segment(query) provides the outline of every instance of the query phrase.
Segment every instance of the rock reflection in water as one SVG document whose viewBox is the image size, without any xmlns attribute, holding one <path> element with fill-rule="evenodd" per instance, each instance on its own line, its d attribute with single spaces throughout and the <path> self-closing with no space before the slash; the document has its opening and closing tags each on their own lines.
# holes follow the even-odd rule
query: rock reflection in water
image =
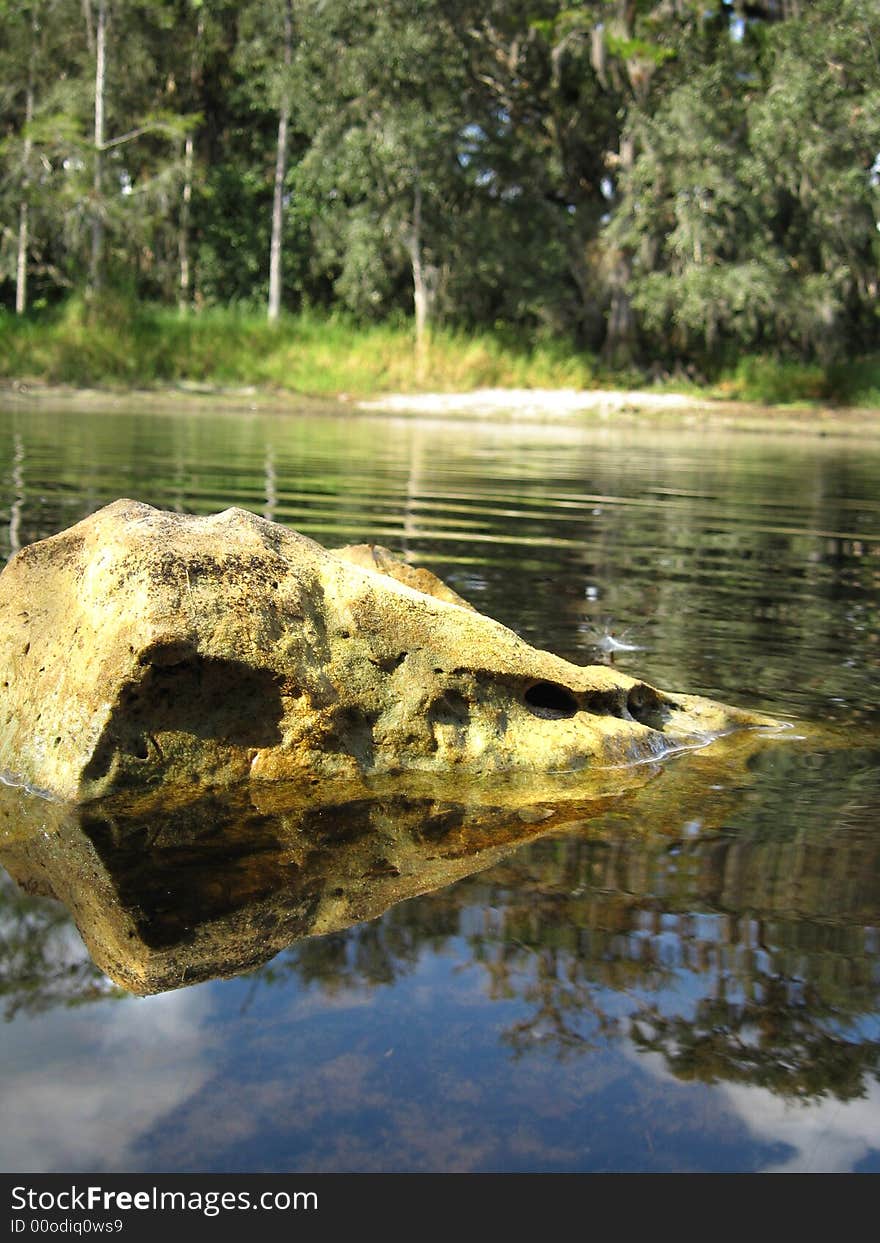
<svg viewBox="0 0 880 1243">
<path fill-rule="evenodd" d="M 210 977 L 251 970 L 255 988 L 291 981 L 328 996 L 350 987 L 386 988 L 413 969 L 423 951 L 455 945 L 456 957 L 479 971 L 488 1001 L 519 1003 L 520 1015 L 500 1036 L 514 1057 L 574 1058 L 611 1041 L 656 1058 L 679 1079 L 757 1085 L 785 1098 L 850 1100 L 863 1094 L 880 1067 L 880 942 L 880 844 L 875 831 L 880 794 L 877 754 L 778 746 L 743 735 L 677 760 L 659 773 L 643 770 L 627 793 L 533 808 L 524 797 L 440 804 L 427 797 L 381 797 L 308 808 L 198 803 L 164 824 L 153 816 L 62 815 L 56 806 L 27 800 L 29 823 L 19 794 L 4 790 L 0 808 L 5 821 L 0 860 L 29 892 L 53 893 L 66 902 L 97 963 L 132 992 L 160 991 Z"/>
<path fill-rule="evenodd" d="M 353 800 L 334 801 L 331 790 L 305 797 L 300 789 L 269 785 L 260 795 L 245 787 L 231 795 L 213 795 L 168 809 L 147 800 L 138 806 L 107 801 L 79 808 L 46 800 L 0 785 L 0 860 L 27 893 L 58 898 L 68 909 L 95 963 L 121 986 L 141 996 L 254 969 L 297 940 L 325 934 L 377 916 L 400 901 L 446 885 L 493 864 L 533 837 L 598 816 L 658 774 L 646 764 L 625 775 L 605 773 L 558 806 L 534 806 L 523 789 L 485 787 L 461 803 L 433 799 L 411 783 L 407 794 L 374 792 Z"/>
</svg>

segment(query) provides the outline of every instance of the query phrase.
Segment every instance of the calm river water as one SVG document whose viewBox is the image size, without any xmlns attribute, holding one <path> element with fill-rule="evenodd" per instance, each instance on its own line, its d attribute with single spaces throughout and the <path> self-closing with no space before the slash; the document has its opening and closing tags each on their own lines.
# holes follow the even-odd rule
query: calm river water
<svg viewBox="0 0 880 1243">
<path fill-rule="evenodd" d="M 276 866 L 271 899 L 263 882 L 280 848 L 263 821 L 258 847 L 240 835 L 211 861 L 212 830 L 123 861 L 107 827 L 78 826 L 75 847 L 100 860 L 126 912 L 152 902 L 150 954 L 195 934 L 201 901 L 225 913 L 268 901 L 288 933 L 238 973 L 138 998 L 113 982 L 90 956 L 64 904 L 12 879 L 39 843 L 8 819 L 0 851 L 0 977 L 4 1074 L 0 1083 L 0 1169 L 8 1171 L 880 1171 L 880 441 L 613 427 L 419 421 L 312 411 L 292 415 L 53 411 L 19 405 L 0 410 L 0 555 L 62 529 L 120 495 L 191 513 L 241 505 L 329 545 L 377 540 L 447 579 L 463 596 L 534 643 L 582 664 L 608 659 L 608 635 L 629 645 L 612 656 L 617 666 L 671 690 L 694 690 L 794 721 L 786 739 L 673 760 L 641 795 L 594 817 L 478 852 L 455 883 L 395 902 L 374 918 L 317 936 L 277 915 L 286 900 Z M 215 951 L 217 977 L 237 969 L 234 931 Z M 407 838 L 444 849 L 442 817 Z M 319 871 L 343 868 L 325 829 Z M 398 832 L 387 806 L 384 832 Z"/>
</svg>

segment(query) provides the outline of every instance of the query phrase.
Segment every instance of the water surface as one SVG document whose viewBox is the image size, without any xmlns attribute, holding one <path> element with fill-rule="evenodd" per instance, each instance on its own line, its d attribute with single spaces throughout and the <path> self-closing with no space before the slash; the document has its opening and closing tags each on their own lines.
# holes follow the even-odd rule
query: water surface
<svg viewBox="0 0 880 1243">
<path fill-rule="evenodd" d="M 453 883 L 393 902 L 383 913 L 317 936 L 297 924 L 296 939 L 253 970 L 138 998 L 95 965 L 62 903 L 14 884 L 24 853 L 35 876 L 39 839 L 7 819 L 0 905 L 0 1003 L 4 1011 L 0 1167 L 9 1170 L 501 1170 L 505 1171 L 880 1170 L 880 695 L 880 446 L 877 442 L 602 426 L 492 425 L 323 414 L 79 413 L 19 406 L 0 412 L 0 555 L 65 527 L 120 495 L 199 514 L 239 504 L 331 545 L 376 540 L 446 578 L 457 591 L 534 643 L 580 663 L 611 659 L 609 636 L 616 665 L 668 689 L 700 692 L 793 720 L 804 740 L 759 747 L 736 758 L 686 757 L 657 775 L 637 798 L 543 832 L 526 822 Z M 155 865 L 144 893 L 194 941 L 200 900 L 214 911 L 235 876 L 251 902 L 271 860 L 276 894 L 291 841 L 262 820 L 261 834 L 223 839 L 223 869 L 203 849 L 126 837 L 128 855 Z M 105 829 L 93 825 L 82 849 L 95 850 L 122 894 L 135 892 Z M 376 812 L 350 826 L 349 877 L 366 877 Z M 427 826 L 450 858 L 457 827 L 447 814 Z M 388 833 L 405 817 L 383 808 Z"/>
</svg>

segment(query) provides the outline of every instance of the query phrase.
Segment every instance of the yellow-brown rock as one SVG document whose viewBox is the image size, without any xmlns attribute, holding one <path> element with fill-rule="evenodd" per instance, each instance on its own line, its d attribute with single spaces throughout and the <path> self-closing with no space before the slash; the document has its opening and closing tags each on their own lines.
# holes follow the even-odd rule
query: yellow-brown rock
<svg viewBox="0 0 880 1243">
<path fill-rule="evenodd" d="M 420 590 L 405 573 L 390 573 L 386 557 L 362 557 L 359 565 L 288 529 L 236 508 L 207 518 L 169 513 L 121 499 L 58 535 L 22 549 L 0 574 L 0 770 L 6 780 L 79 803 L 130 790 L 220 787 L 288 779 L 317 783 L 408 772 L 430 773 L 440 782 L 509 771 L 545 776 L 649 760 L 740 727 L 773 726 L 772 720 L 695 696 L 668 694 L 606 666 L 580 667 L 531 647 L 503 625 L 426 590 L 439 580 L 423 578 Z"/>
<path fill-rule="evenodd" d="M 435 575 L 423 567 L 414 567 L 397 559 L 385 546 L 374 544 L 358 544 L 332 550 L 334 554 L 352 564 L 375 571 L 392 578 L 417 591 L 473 611 L 473 606 Z"/>
</svg>

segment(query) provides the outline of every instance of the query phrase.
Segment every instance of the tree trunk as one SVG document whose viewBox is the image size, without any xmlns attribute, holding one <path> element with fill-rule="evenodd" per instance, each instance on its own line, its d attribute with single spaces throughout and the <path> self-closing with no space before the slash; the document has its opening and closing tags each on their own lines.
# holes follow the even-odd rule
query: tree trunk
<svg viewBox="0 0 880 1243">
<path fill-rule="evenodd" d="M 603 352 L 605 361 L 616 368 L 629 365 L 633 362 L 635 354 L 635 318 L 628 289 L 631 272 L 630 257 L 621 251 L 616 258 L 611 287 L 611 298 L 606 337 Z"/>
<path fill-rule="evenodd" d="M 279 117 L 275 177 L 272 216 L 272 227 L 270 249 L 268 316 L 269 322 L 276 322 L 280 316 L 281 294 L 282 239 L 283 219 L 283 189 L 286 171 L 287 129 L 288 121 L 286 112 L 282 106 Z"/>
<path fill-rule="evenodd" d="M 86 36 L 87 48 L 89 55 L 93 54 L 95 49 L 94 40 L 94 33 L 92 9 L 92 0 L 82 0 L 82 7 L 86 28 Z"/>
<path fill-rule="evenodd" d="M 24 315 L 27 305 L 27 269 L 28 225 L 29 209 L 27 200 L 23 198 L 20 203 L 19 210 L 19 226 L 16 271 L 16 286 L 15 309 L 17 315 Z"/>
<path fill-rule="evenodd" d="M 420 182 L 417 177 L 414 193 L 414 202 L 412 223 L 407 240 L 407 247 L 410 258 L 413 282 L 415 329 L 415 345 L 417 378 L 423 379 L 427 356 L 429 324 L 435 282 L 431 280 L 432 272 L 423 262 L 422 247 L 422 194 Z"/>
<path fill-rule="evenodd" d="M 414 293 L 415 337 L 416 351 L 419 358 L 423 358 L 426 340 L 429 317 L 429 296 L 424 276 L 419 235 L 415 232 L 415 241 L 411 257 Z"/>
<path fill-rule="evenodd" d="M 108 18 L 107 0 L 99 0 L 95 36 L 96 67 L 95 72 L 93 198 L 92 212 L 91 251 L 89 274 L 89 289 L 92 294 L 101 287 L 103 276 L 103 259 L 104 229 L 102 196 L 103 186 L 103 154 L 105 138 L 104 119 L 104 105 L 106 62 L 106 30 Z"/>
<path fill-rule="evenodd" d="M 621 249 L 615 254 L 610 280 L 610 304 L 603 355 L 607 363 L 617 367 L 630 365 L 634 361 L 636 342 L 636 322 L 629 291 L 633 263 L 629 254 Z M 623 134 L 621 138 L 619 148 L 619 162 L 624 174 L 631 172 L 635 158 L 635 145 L 631 135 Z"/>
<path fill-rule="evenodd" d="M 178 307 L 181 315 L 186 315 L 191 303 L 191 279 L 189 249 L 189 221 L 192 192 L 193 158 L 193 135 L 188 134 L 185 141 L 184 158 L 184 177 L 178 239 L 179 273 Z"/>
<path fill-rule="evenodd" d="M 272 216 L 272 227 L 270 249 L 268 316 L 269 322 L 277 322 L 280 314 L 281 300 L 282 267 L 283 196 L 287 157 L 288 121 L 290 105 L 289 84 L 286 75 L 281 95 L 280 104 Z M 293 19 L 292 14 L 292 0 L 284 0 L 284 63 L 287 76 L 292 58 Z"/>
<path fill-rule="evenodd" d="M 185 138 L 184 155 L 184 174 L 178 236 L 179 274 L 178 306 L 181 315 L 186 314 L 192 303 L 190 254 L 189 253 L 189 229 L 194 163 L 194 139 L 191 133 Z M 199 58 L 204 29 L 204 13 L 200 8 L 197 18 L 195 37 L 190 66 L 190 106 L 195 102 L 199 76 Z"/>
<path fill-rule="evenodd" d="M 38 32 L 38 12 L 36 8 L 32 14 L 25 110 L 25 132 L 23 148 L 23 164 L 22 195 L 19 206 L 19 225 L 16 270 L 16 293 L 15 306 L 16 314 L 24 315 L 27 305 L 27 256 L 29 240 L 29 166 L 32 149 L 32 140 L 29 129 L 33 119 L 34 105 L 34 87 L 36 47 Z"/>
</svg>

